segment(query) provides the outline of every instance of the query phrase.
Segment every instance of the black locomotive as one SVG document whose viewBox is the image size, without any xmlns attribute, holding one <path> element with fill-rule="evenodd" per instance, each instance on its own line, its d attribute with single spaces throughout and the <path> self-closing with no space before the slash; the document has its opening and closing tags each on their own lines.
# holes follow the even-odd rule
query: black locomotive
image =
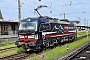
<svg viewBox="0 0 90 60">
<path fill-rule="evenodd" d="M 60 44 L 64 42 L 66 42 L 73 41 L 76 37 L 76 28 L 75 24 L 71 23 L 67 21 L 62 21 L 58 19 L 54 18 L 46 17 L 40 17 L 36 18 L 28 18 L 21 20 L 18 33 L 18 41 L 16 41 L 16 45 L 19 47 L 23 47 L 24 49 L 28 51 L 32 49 L 33 50 L 39 50 L 47 47 L 54 46 L 56 44 Z"/>
</svg>

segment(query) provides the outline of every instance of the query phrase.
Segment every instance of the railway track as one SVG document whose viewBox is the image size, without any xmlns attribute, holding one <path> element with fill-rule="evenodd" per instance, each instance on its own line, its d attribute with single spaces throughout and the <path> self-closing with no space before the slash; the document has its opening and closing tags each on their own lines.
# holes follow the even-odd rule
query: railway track
<svg viewBox="0 0 90 60">
<path fill-rule="evenodd" d="M 9 56 L 1 57 L 0 56 L 0 60 L 20 60 L 25 59 L 25 58 L 30 56 L 32 53 L 36 53 L 37 55 L 40 54 L 41 54 L 41 52 L 37 53 L 38 52 L 32 52 L 28 54 L 28 53 L 23 52 L 23 53 L 14 54 Z M 1 50 L 0 51 L 11 50 L 9 49 L 17 48 L 15 47 L 11 47 L 13 48 L 9 48 Z M 83 37 L 79 37 L 75 40 L 77 40 L 81 39 L 87 36 L 81 36 Z"/>
<path fill-rule="evenodd" d="M 30 55 L 31 54 L 23 53 L 17 53 L 19 54 L 15 54 L 13 55 L 7 56 L 0 58 L 0 60 L 20 60 L 24 59 Z"/>
<path fill-rule="evenodd" d="M 16 46 L 14 47 L 7 48 L 3 49 L 0 49 L 0 52 L 2 52 L 10 50 L 17 48 Z"/>
<path fill-rule="evenodd" d="M 72 54 L 68 56 L 65 60 L 90 60 L 90 40 L 89 42 L 84 45 L 84 46 L 77 50 Z"/>
<path fill-rule="evenodd" d="M 0 60 L 23 60 L 30 57 L 30 56 L 33 57 L 33 53 L 35 53 L 37 55 L 41 55 L 42 53 L 42 51 L 31 51 L 29 52 L 24 52 L 16 54 L 15 54 L 8 56 L 0 57 Z"/>
<path fill-rule="evenodd" d="M 90 44 L 88 47 L 83 50 L 75 56 L 71 59 L 73 60 L 90 60 Z"/>
<path fill-rule="evenodd" d="M 5 44 L 0 44 L 0 47 L 5 46 L 7 45 Z"/>
<path fill-rule="evenodd" d="M 85 56 L 82 55 L 82 56 L 78 56 L 81 52 L 84 51 L 85 49 L 87 49 L 87 51 L 86 52 L 89 52 L 90 50 L 88 51 L 88 49 L 87 48 L 89 48 L 90 49 L 90 41 L 87 42 L 84 44 L 74 49 L 67 52 L 68 52 L 61 56 L 60 57 L 56 58 L 57 60 L 88 60 L 88 59 L 80 59 L 80 58 L 86 58 Z M 74 59 L 74 57 L 77 57 Z M 89 57 L 90 57 L 90 54 Z M 78 58 L 76 59 L 76 58 Z M 55 59 L 54 59 L 55 60 Z M 89 60 L 90 60 L 90 59 Z"/>
</svg>

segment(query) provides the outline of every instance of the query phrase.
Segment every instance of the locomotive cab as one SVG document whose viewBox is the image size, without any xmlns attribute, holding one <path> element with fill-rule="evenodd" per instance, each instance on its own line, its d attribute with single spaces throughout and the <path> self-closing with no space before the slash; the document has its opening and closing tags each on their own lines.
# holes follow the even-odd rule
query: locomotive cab
<svg viewBox="0 0 90 60">
<path fill-rule="evenodd" d="M 16 45 L 19 47 L 23 47 L 24 49 L 28 49 L 30 47 L 34 48 L 32 47 L 35 46 L 36 46 L 38 39 L 37 28 L 38 24 L 38 20 L 36 19 L 27 18 L 27 19 L 22 20 L 20 23 L 18 34 L 18 41 L 16 41 Z"/>
<path fill-rule="evenodd" d="M 28 18 L 21 20 L 18 33 L 18 41 L 16 41 L 15 45 L 16 43 L 17 47 L 22 47 L 26 50 L 34 50 L 41 49 L 41 44 L 42 46 L 41 42 L 42 44 L 42 34 L 39 30 L 39 26 L 41 22 L 48 22 L 48 20 L 43 18 Z"/>
<path fill-rule="evenodd" d="M 33 32 L 37 31 L 37 21 L 30 21 L 30 18 L 29 21 L 22 21 L 20 24 L 19 28 L 19 32 L 23 30 L 25 31 L 29 31 L 33 33 Z"/>
</svg>

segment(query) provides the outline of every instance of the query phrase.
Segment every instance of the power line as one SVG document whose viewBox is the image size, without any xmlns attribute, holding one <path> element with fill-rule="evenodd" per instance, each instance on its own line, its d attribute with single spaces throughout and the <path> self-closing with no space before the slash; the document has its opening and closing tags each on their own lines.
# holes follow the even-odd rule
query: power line
<svg viewBox="0 0 90 60">
<path fill-rule="evenodd" d="M 51 9 L 55 11 L 60 12 L 60 11 L 53 8 L 51 8 L 52 4 L 51 2 L 51 6 L 46 8 Z M 37 7 L 39 5 L 42 5 L 31 1 L 26 0 L 29 2 L 35 5 L 36 3 Z"/>
</svg>

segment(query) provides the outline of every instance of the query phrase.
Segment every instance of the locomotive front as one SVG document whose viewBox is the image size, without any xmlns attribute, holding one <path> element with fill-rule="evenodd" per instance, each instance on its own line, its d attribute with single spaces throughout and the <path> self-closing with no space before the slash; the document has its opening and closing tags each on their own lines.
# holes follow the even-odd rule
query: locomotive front
<svg viewBox="0 0 90 60">
<path fill-rule="evenodd" d="M 30 48 L 35 49 L 33 48 L 37 48 L 36 47 L 38 40 L 37 28 L 38 24 L 38 20 L 34 18 L 35 19 L 31 18 L 26 18 L 28 19 L 21 20 L 18 33 L 18 41 L 16 41 L 17 48 L 18 47 L 22 47 L 26 50 L 30 50 Z"/>
</svg>

